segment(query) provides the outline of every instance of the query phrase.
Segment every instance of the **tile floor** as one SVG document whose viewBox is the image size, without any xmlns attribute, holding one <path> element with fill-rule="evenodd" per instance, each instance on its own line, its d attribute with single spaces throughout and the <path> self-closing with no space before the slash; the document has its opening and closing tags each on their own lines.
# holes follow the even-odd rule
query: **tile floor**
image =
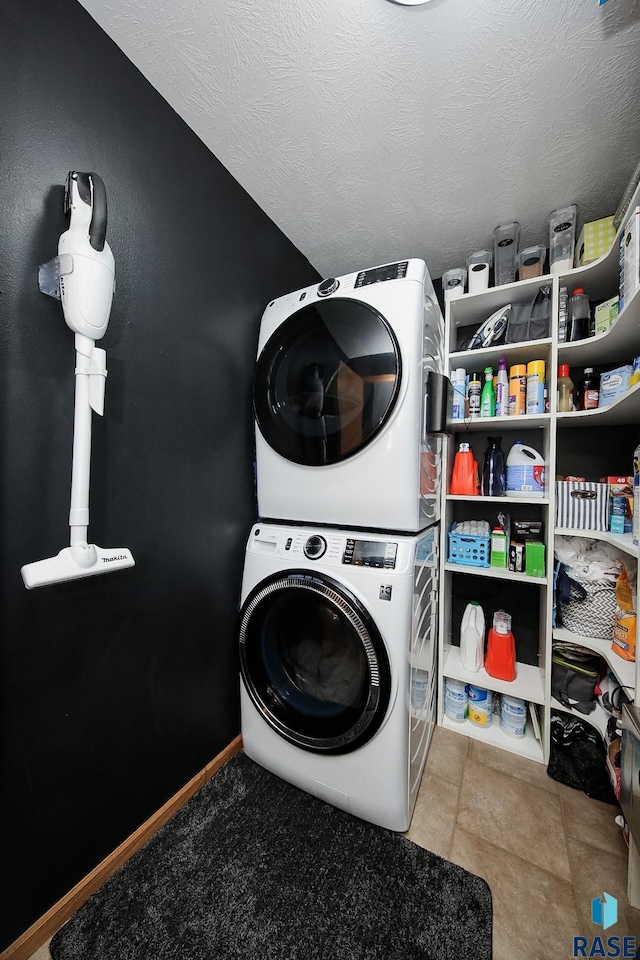
<svg viewBox="0 0 640 960">
<path fill-rule="evenodd" d="M 551 779 L 542 765 L 450 731 L 436 727 L 408 838 L 484 878 L 492 889 L 494 910 L 494 960 L 564 960 L 573 956 L 573 936 L 593 937 L 604 933 L 590 921 L 590 901 L 605 891 L 618 899 L 618 922 L 605 935 L 635 936 L 640 944 L 640 911 L 631 907 L 626 899 L 627 851 L 620 828 L 613 822 L 620 809 L 592 799 Z"/>
<path fill-rule="evenodd" d="M 640 911 L 631 908 L 626 898 L 627 848 L 614 818 L 619 812 L 617 807 L 589 799 L 584 793 L 557 783 L 547 776 L 544 766 L 447 730 L 436 727 L 408 837 L 416 843 L 483 877 L 492 889 L 494 910 L 494 960 L 564 960 L 573 957 L 573 936 L 595 937 L 603 932 L 590 922 L 590 902 L 605 891 L 618 899 L 618 922 L 606 935 L 635 936 L 640 942 Z M 44 945 L 31 960 L 50 960 L 48 945 Z"/>
</svg>

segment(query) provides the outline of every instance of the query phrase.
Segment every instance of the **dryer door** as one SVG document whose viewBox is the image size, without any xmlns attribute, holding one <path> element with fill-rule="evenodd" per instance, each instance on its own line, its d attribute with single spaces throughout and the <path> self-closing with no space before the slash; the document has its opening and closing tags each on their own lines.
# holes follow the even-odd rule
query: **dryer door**
<svg viewBox="0 0 640 960">
<path fill-rule="evenodd" d="M 309 751 L 323 753 L 346 753 L 356 749 L 373 737 L 385 717 L 391 696 L 391 677 L 389 661 L 382 639 L 373 621 L 360 603 L 345 587 L 328 577 L 311 575 L 308 571 L 293 570 L 273 576 L 259 584 L 244 602 L 240 618 L 240 661 L 242 678 L 248 693 L 265 720 L 286 740 Z"/>
<path fill-rule="evenodd" d="M 395 335 L 385 318 L 373 308 L 356 300 L 333 298 L 308 305 L 289 317 L 269 339 L 258 358 L 254 381 L 254 411 L 257 424 L 266 442 L 281 456 L 297 464 L 320 466 L 339 462 L 351 456 L 368 444 L 382 428 L 393 410 L 399 393 L 401 373 L 400 351 Z"/>
</svg>

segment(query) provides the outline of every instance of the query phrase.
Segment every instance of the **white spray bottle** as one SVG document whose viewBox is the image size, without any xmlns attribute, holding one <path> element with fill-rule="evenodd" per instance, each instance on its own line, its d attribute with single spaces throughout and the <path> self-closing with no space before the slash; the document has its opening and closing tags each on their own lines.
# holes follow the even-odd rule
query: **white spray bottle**
<svg viewBox="0 0 640 960">
<path fill-rule="evenodd" d="M 464 670 L 477 673 L 484 663 L 484 653 L 485 621 L 483 609 L 475 600 L 467 604 L 463 615 L 460 633 L 460 657 Z"/>
</svg>

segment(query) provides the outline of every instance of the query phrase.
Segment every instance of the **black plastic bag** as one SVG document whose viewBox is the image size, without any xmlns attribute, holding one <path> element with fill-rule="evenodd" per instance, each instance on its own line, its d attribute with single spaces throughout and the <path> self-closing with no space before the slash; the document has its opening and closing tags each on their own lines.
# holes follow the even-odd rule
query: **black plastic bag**
<svg viewBox="0 0 640 960">
<path fill-rule="evenodd" d="M 589 797 L 607 803 L 618 805 L 606 767 L 606 751 L 603 741 L 595 729 L 578 718 L 552 711 L 550 726 L 551 739 L 549 763 L 547 769 L 548 775 L 557 781 L 573 788 L 581 790 Z"/>
</svg>

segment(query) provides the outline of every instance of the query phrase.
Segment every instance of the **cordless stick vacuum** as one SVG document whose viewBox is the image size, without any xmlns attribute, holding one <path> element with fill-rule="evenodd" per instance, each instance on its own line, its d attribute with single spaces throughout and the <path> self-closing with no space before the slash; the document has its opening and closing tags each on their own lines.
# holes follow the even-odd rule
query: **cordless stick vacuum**
<svg viewBox="0 0 640 960">
<path fill-rule="evenodd" d="M 27 589 L 105 573 L 132 566 L 135 562 L 128 548 L 105 549 L 87 542 L 89 515 L 89 492 L 92 410 L 103 416 L 106 369 L 106 351 L 95 346 L 95 341 L 103 338 L 108 325 L 115 280 L 114 258 L 106 239 L 107 215 L 106 193 L 103 181 L 96 174 L 71 171 L 68 176 L 65 194 L 65 211 L 70 218 L 70 228 L 59 237 L 58 256 L 39 268 L 39 287 L 42 292 L 61 300 L 65 321 L 75 335 L 76 365 L 75 405 L 70 514 L 70 544 L 53 557 L 25 565 L 20 569 Z"/>
</svg>

